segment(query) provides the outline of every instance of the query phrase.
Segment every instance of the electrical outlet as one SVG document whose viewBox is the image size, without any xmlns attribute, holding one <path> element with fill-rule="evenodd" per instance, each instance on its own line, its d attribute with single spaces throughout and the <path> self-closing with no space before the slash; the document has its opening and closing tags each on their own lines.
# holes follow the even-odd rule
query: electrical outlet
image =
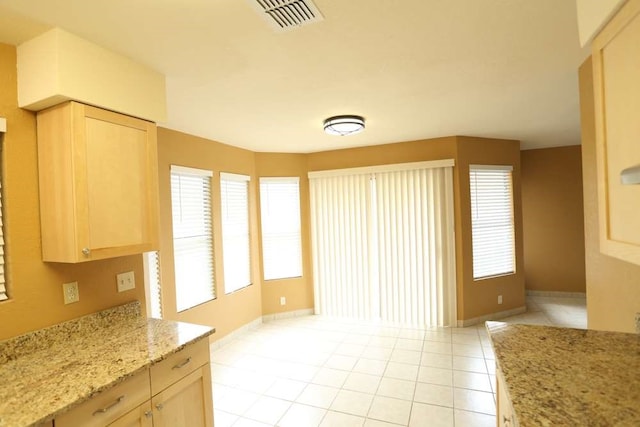
<svg viewBox="0 0 640 427">
<path fill-rule="evenodd" d="M 136 288 L 135 287 L 135 280 L 134 271 L 122 273 L 117 275 L 117 286 L 118 292 L 122 292 Z"/>
<path fill-rule="evenodd" d="M 498 295 L 498 304 L 502 304 L 503 303 L 503 299 L 502 295 Z"/>
<path fill-rule="evenodd" d="M 637 312 L 635 315 L 635 327 L 636 333 L 639 333 L 640 335 L 640 312 Z"/>
<path fill-rule="evenodd" d="M 72 282 L 68 283 L 63 283 L 63 290 L 64 304 L 69 304 L 74 303 L 79 301 L 79 291 L 77 282 Z"/>
<path fill-rule="evenodd" d="M 286 305 L 286 297 L 282 296 L 281 298 L 280 296 L 280 305 L 282 306 Z"/>
</svg>

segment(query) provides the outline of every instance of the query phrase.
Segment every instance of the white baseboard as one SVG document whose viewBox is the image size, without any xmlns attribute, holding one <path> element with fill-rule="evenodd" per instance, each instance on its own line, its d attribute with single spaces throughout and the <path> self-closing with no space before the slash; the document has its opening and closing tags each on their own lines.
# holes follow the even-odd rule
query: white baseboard
<svg viewBox="0 0 640 427">
<path fill-rule="evenodd" d="M 526 290 L 526 295 L 531 296 L 555 297 L 559 297 L 582 298 L 586 298 L 586 293 L 582 292 L 575 292 L 553 291 L 544 291 L 530 290 Z"/>
<path fill-rule="evenodd" d="M 524 313 L 527 311 L 526 306 L 522 306 L 517 308 L 503 311 L 481 316 L 475 318 L 462 320 L 457 320 L 457 327 L 465 327 L 475 325 L 487 321 L 492 320 L 496 320 L 508 317 L 515 315 Z"/>
<path fill-rule="evenodd" d="M 262 316 L 262 321 L 265 323 L 276 320 L 286 319 L 291 318 L 303 316 L 314 315 L 314 309 L 310 308 L 308 309 L 303 309 L 290 311 L 265 315 Z"/>
<path fill-rule="evenodd" d="M 236 339 L 240 336 L 250 331 L 259 327 L 262 323 L 262 317 L 258 317 L 252 321 L 236 329 L 225 336 L 215 341 L 210 344 L 210 350 L 216 350 L 228 344 Z"/>
</svg>

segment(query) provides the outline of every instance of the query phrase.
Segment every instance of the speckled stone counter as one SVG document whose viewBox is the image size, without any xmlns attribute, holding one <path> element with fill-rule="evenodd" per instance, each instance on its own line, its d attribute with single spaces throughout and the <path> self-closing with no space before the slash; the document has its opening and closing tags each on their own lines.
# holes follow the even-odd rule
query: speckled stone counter
<svg viewBox="0 0 640 427">
<path fill-rule="evenodd" d="M 187 345 L 206 337 L 216 331 L 211 327 L 142 317 L 138 301 L 97 313 L 5 341 L 0 342 L 0 427 L 28 426 L 51 419 L 90 398 L 94 395 L 115 385 L 182 349 Z"/>
<path fill-rule="evenodd" d="M 506 391 L 511 401 L 518 426 L 640 426 L 640 335 L 632 334 L 528 325 L 512 325 L 499 322 L 487 322 L 486 326 L 495 352 L 497 366 L 501 371 L 506 384 Z"/>
</svg>

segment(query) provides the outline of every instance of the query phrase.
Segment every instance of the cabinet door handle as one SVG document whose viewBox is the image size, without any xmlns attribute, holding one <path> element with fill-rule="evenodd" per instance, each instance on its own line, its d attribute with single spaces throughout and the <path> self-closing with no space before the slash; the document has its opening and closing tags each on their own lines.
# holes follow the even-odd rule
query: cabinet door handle
<svg viewBox="0 0 640 427">
<path fill-rule="evenodd" d="M 103 408 L 97 410 L 91 415 L 95 416 L 99 414 L 105 413 L 113 408 L 120 403 L 125 399 L 125 395 L 121 395 L 113 402 L 107 406 Z"/>
<path fill-rule="evenodd" d="M 85 247 L 85 248 L 82 249 L 82 252 L 85 257 L 88 257 L 90 255 L 91 251 L 90 249 Z"/>
<path fill-rule="evenodd" d="M 157 405 L 156 403 L 156 407 L 158 410 L 162 410 L 163 409 L 163 405 L 162 403 L 158 403 Z"/>
<path fill-rule="evenodd" d="M 511 419 L 510 417 L 507 417 L 503 415 L 503 425 L 506 426 L 510 425 Z"/>
<path fill-rule="evenodd" d="M 172 369 L 179 369 L 185 366 L 191 362 L 192 361 L 192 357 L 189 357 L 182 362 L 172 367 Z"/>
<path fill-rule="evenodd" d="M 144 414 L 147 418 L 151 418 L 153 414 L 152 411 L 146 411 Z"/>
</svg>

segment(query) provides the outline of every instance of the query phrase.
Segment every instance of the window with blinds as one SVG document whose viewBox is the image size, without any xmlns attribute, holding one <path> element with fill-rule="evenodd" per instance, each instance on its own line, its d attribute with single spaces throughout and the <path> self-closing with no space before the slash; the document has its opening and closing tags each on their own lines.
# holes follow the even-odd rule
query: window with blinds
<svg viewBox="0 0 640 427">
<path fill-rule="evenodd" d="M 143 254 L 143 264 L 145 276 L 145 291 L 148 316 L 153 318 L 162 319 L 162 299 L 161 288 L 160 265 L 160 257 L 157 251 L 147 252 Z"/>
<path fill-rule="evenodd" d="M 249 176 L 226 173 L 220 173 L 221 195 L 221 206 L 222 242 L 224 274 L 224 283 L 225 295 L 251 285 L 249 214 L 249 198 L 248 192 Z"/>
<path fill-rule="evenodd" d="M 211 171 L 176 166 L 172 165 L 171 170 L 171 183 L 174 259 L 177 312 L 183 311 L 216 298 L 214 276 L 211 195 Z"/>
<path fill-rule="evenodd" d="M 515 273 L 515 241 L 513 211 L 512 180 L 512 166 L 480 165 L 470 165 L 470 185 L 472 228 L 473 276 L 475 280 L 496 276 Z"/>
<path fill-rule="evenodd" d="M 283 177 L 281 178 L 260 178 L 260 200 L 264 280 L 271 280 L 298 277 L 302 276 L 301 228 L 300 211 L 299 177 Z"/>
</svg>

